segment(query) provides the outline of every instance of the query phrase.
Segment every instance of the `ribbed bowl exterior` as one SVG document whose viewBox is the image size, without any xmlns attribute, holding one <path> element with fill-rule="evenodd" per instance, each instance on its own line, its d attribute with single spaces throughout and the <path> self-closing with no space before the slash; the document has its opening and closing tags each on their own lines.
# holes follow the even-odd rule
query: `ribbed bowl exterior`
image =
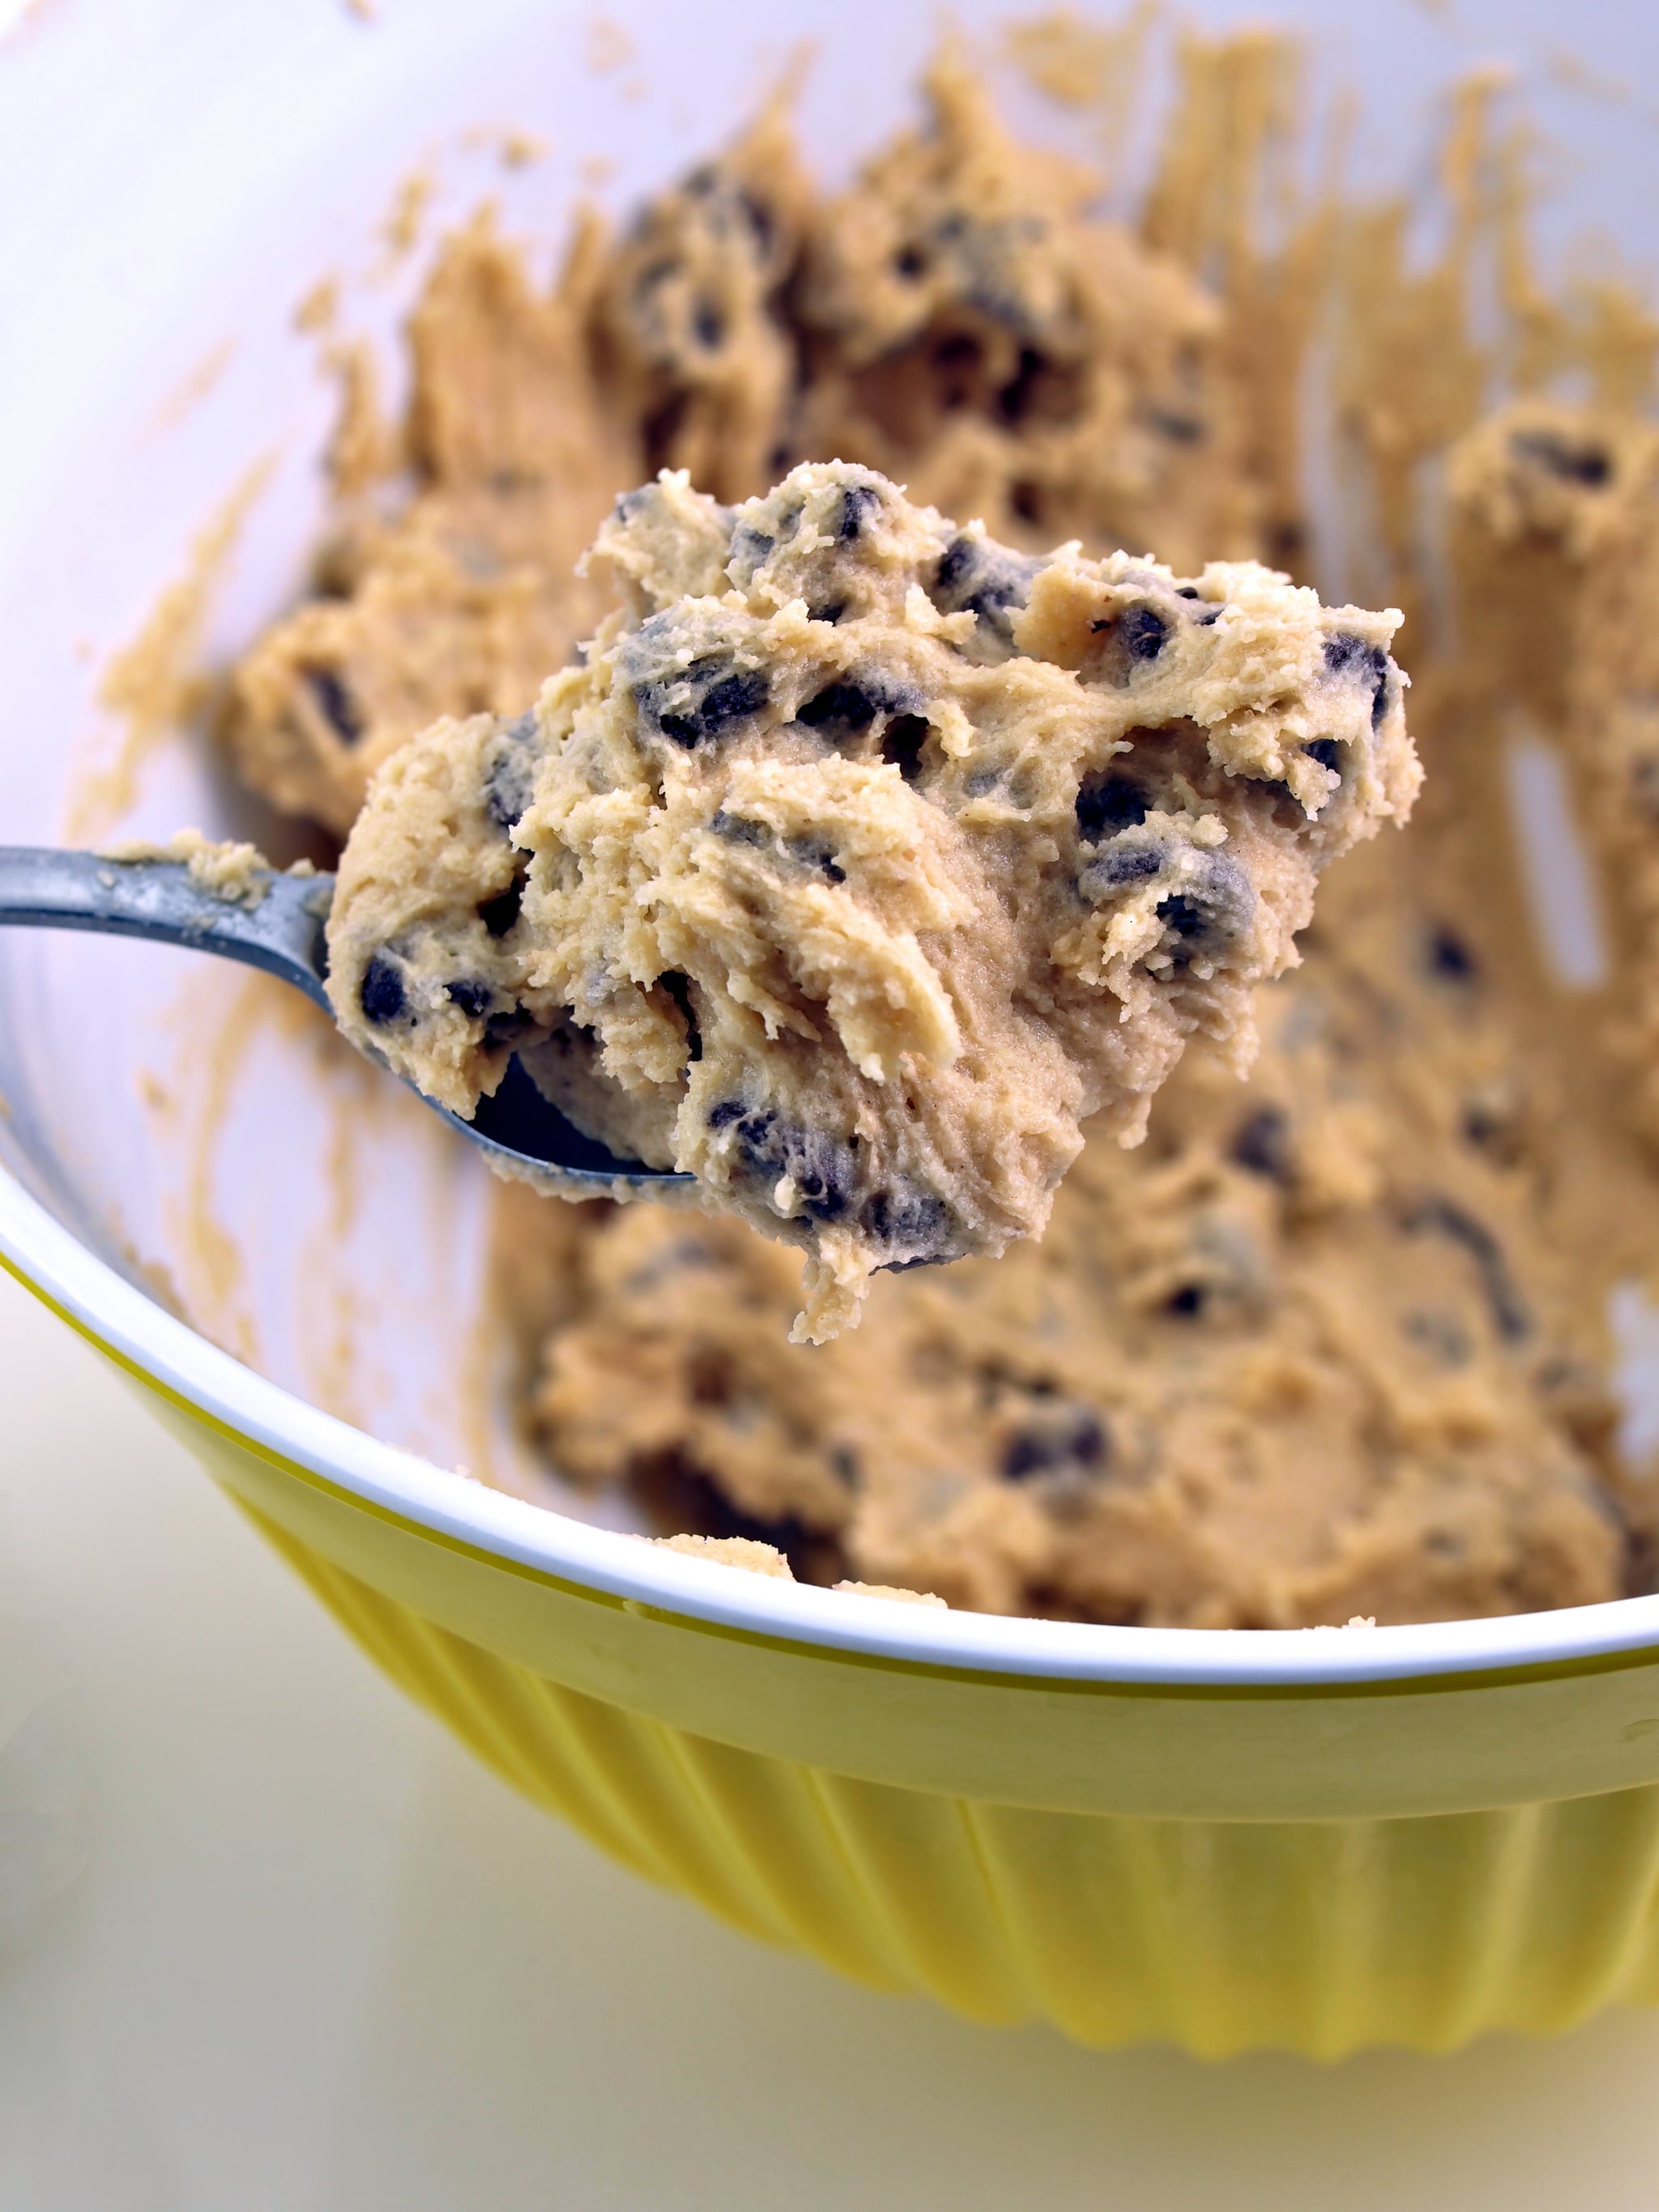
<svg viewBox="0 0 1659 2212">
<path fill-rule="evenodd" d="M 744 1933 L 801 1951 L 867 1985 L 923 1992 L 972 2020 L 1000 2024 L 1043 2018 L 1079 2043 L 1104 2048 L 1158 2039 L 1212 2058 L 1269 2046 L 1330 2059 L 1375 2044 L 1448 2051 L 1486 2031 L 1559 2032 L 1613 2000 L 1659 1995 L 1659 1784 L 1571 1801 L 1439 1816 L 1326 1822 L 1227 1822 L 1055 1813 L 874 1784 L 718 1743 L 568 1689 L 422 1619 L 264 1522 L 264 1530 L 367 1653 L 504 1778 L 639 1874 L 690 1896 Z"/>
</svg>

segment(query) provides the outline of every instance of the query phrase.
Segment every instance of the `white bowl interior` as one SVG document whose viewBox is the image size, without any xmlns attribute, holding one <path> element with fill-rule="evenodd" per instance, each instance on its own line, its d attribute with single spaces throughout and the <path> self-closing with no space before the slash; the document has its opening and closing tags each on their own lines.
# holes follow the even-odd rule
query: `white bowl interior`
<svg viewBox="0 0 1659 2212">
<path fill-rule="evenodd" d="M 395 331 L 423 255 L 393 256 L 383 228 L 400 180 L 423 168 L 434 181 L 423 240 L 490 191 L 550 264 L 576 196 L 608 164 L 601 197 L 617 209 L 673 174 L 738 122 L 805 36 L 819 46 L 800 105 L 808 155 L 833 178 L 895 124 L 937 28 L 932 11 L 810 0 L 781 18 L 757 0 L 619 9 L 610 33 L 586 10 L 529 0 L 398 0 L 367 21 L 348 9 L 210 9 L 192 0 L 147 0 L 119 11 L 45 10 L 0 40 L 0 189 L 30 216 L 0 234 L 5 409 L 0 411 L 0 842 L 49 842 L 167 836 L 181 824 L 258 838 L 279 859 L 298 851 L 292 830 L 259 813 L 217 770 L 199 732 L 163 719 L 122 803 L 90 808 L 86 792 L 134 742 L 100 699 L 112 654 L 138 633 L 240 485 L 246 501 L 231 553 L 212 568 L 197 659 L 220 666 L 299 592 L 324 503 L 319 459 L 333 412 L 315 341 L 294 328 L 295 304 L 324 276 L 342 280 L 349 327 L 374 336 L 395 373 Z M 483 1303 L 485 1170 L 404 1091 L 354 1060 L 315 1014 L 270 982 L 201 957 L 70 935 L 10 933 L 0 944 L 0 1161 L 82 1242 L 141 1286 L 161 1286 L 192 1325 L 287 1389 L 442 1468 L 462 1462 L 535 1500 L 629 1526 L 625 1499 L 595 1506 L 522 1455 L 505 1425 Z M 1659 147 L 1636 112 L 1549 80 L 1558 22 L 1542 8 L 1341 9 L 1300 4 L 1272 12 L 1322 30 L 1329 73 L 1360 86 L 1367 105 L 1363 167 L 1401 174 L 1398 144 L 1426 145 L 1427 95 L 1478 55 L 1504 52 L 1528 68 L 1547 122 L 1584 160 L 1566 166 L 1555 229 L 1599 221 L 1639 252 L 1641 191 L 1659 180 Z M 1655 25 L 1608 3 L 1579 9 L 1573 32 L 1638 70 Z M 546 160 L 507 173 L 498 156 L 503 125 L 544 137 Z M 1024 127 L 1065 135 L 1051 112 L 1012 96 Z M 958 3 L 957 19 L 984 31 L 1006 9 Z M 1251 7 L 1195 9 L 1209 23 L 1254 16 Z"/>
</svg>

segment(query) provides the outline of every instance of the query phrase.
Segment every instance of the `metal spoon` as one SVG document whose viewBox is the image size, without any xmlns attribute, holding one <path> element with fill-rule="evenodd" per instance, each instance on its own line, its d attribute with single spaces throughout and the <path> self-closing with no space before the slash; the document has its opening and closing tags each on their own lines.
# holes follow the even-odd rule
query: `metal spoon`
<svg viewBox="0 0 1659 2212">
<path fill-rule="evenodd" d="M 256 903 L 234 902 L 192 877 L 186 863 L 167 860 L 125 860 L 73 850 L 0 847 L 0 925 L 91 931 L 191 947 L 264 969 L 300 990 L 332 1018 L 325 986 L 327 966 L 325 925 L 336 882 L 331 875 L 260 874 L 262 891 Z M 619 1158 L 576 1128 L 544 1097 L 515 1057 L 496 1093 L 481 1101 L 471 1122 L 428 1100 L 423 1102 L 512 1176 L 569 1197 L 600 1197 L 647 1186 L 664 1198 L 694 1177 Z"/>
</svg>

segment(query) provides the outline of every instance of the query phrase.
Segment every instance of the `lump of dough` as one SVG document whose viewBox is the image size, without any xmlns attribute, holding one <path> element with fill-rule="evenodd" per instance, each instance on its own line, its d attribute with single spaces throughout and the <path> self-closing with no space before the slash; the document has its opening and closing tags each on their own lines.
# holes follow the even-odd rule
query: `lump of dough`
<svg viewBox="0 0 1659 2212">
<path fill-rule="evenodd" d="M 1389 644 L 1396 616 L 1336 609 L 1255 563 L 1212 563 L 1191 582 L 1129 555 L 1022 556 L 923 507 L 867 468 L 804 465 L 768 496 L 728 510 L 671 473 L 623 500 L 596 545 L 626 601 L 527 716 L 441 722 L 380 771 L 344 853 L 330 929 L 331 996 L 344 1033 L 464 1116 L 499 1083 L 514 1049 L 574 1121 L 619 1152 L 694 1172 L 703 1202 L 806 1249 L 805 1334 L 819 1342 L 854 1319 L 872 1271 L 993 1253 L 1042 1231 L 1088 1115 L 1133 1144 L 1154 1094 L 1196 1030 L 1248 1065 L 1253 987 L 1291 963 L 1321 866 L 1410 806 L 1419 779 Z"/>
<path fill-rule="evenodd" d="M 1086 166 L 1018 144 L 1001 125 L 986 85 L 949 50 L 927 73 L 928 123 L 884 147 L 814 223 L 795 297 L 811 371 L 791 435 L 799 455 L 834 454 L 880 468 L 947 512 L 980 515 L 996 536 L 1041 547 L 1074 533 L 1096 545 L 1151 546 L 1177 567 L 1260 550 L 1264 503 L 1238 403 L 1221 375 L 1222 310 L 1182 266 L 1098 214 L 1099 176 Z"/>
</svg>

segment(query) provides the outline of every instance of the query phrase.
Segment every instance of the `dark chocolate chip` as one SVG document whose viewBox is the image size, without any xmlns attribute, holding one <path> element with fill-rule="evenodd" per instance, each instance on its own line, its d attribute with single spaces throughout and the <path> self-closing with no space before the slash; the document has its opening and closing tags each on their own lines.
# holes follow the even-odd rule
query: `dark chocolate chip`
<svg viewBox="0 0 1659 2212">
<path fill-rule="evenodd" d="M 1427 950 L 1428 965 L 1432 975 L 1451 981 L 1462 981 L 1471 980 L 1478 973 L 1478 964 L 1467 944 L 1451 928 L 1437 925 L 1431 933 Z"/>
<path fill-rule="evenodd" d="M 951 1215 L 948 1205 L 939 1194 L 906 1182 L 890 1188 L 878 1189 L 866 1202 L 860 1213 L 860 1226 L 872 1243 L 905 1255 L 902 1259 L 886 1264 L 896 1272 L 909 1266 L 933 1264 L 951 1255 Z"/>
<path fill-rule="evenodd" d="M 848 681 L 836 681 L 815 695 L 798 710 L 797 720 L 833 741 L 844 741 L 866 730 L 880 713 L 888 710 L 885 699 L 880 693 Z"/>
<path fill-rule="evenodd" d="M 740 1153 L 750 1170 L 775 1182 L 786 1175 L 793 1180 L 800 1197 L 800 1210 L 814 1221 L 828 1224 L 844 1216 L 851 1204 L 857 1168 L 853 1148 L 824 1132 L 783 1122 L 774 1109 L 738 1108 L 732 1113 L 729 1101 L 712 1109 L 708 1118 L 711 1127 L 732 1126 Z"/>
<path fill-rule="evenodd" d="M 776 226 L 773 211 L 768 204 L 748 189 L 739 189 L 737 198 L 753 234 L 757 244 L 763 253 L 769 252 L 775 233 Z"/>
<path fill-rule="evenodd" d="M 1550 430 L 1516 430 L 1510 435 L 1510 450 L 1518 459 L 1534 463 L 1561 480 L 1597 489 L 1608 483 L 1613 472 L 1611 459 L 1604 449 L 1595 445 L 1576 443 Z"/>
<path fill-rule="evenodd" d="M 1091 622 L 1091 630 L 1101 638 L 1095 665 L 1098 678 L 1115 684 L 1128 683 L 1137 665 L 1157 659 L 1167 640 L 1170 626 L 1166 616 L 1144 600 L 1132 605 L 1118 613 Z"/>
<path fill-rule="evenodd" d="M 1120 619 L 1119 628 L 1130 656 L 1134 660 L 1149 660 L 1158 658 L 1168 637 L 1169 624 L 1164 617 L 1150 605 L 1142 604 L 1129 607 Z"/>
<path fill-rule="evenodd" d="M 465 1015 L 473 1018 L 482 1018 L 489 1011 L 495 999 L 495 989 L 487 981 L 475 978 L 457 978 L 446 986 L 446 995 Z"/>
<path fill-rule="evenodd" d="M 1004 1444 L 1000 1470 L 1004 1480 L 1020 1482 L 1037 1474 L 1074 1467 L 1091 1470 L 1104 1466 L 1108 1455 L 1108 1437 L 1103 1424 L 1092 1410 L 1083 1407 L 1056 1407 L 1053 1415 L 1028 1422 L 1012 1432 Z"/>
<path fill-rule="evenodd" d="M 532 712 L 503 726 L 491 743 L 494 755 L 484 777 L 484 809 L 495 824 L 510 836 L 532 799 L 536 760 L 532 748 L 539 731 L 536 715 Z"/>
<path fill-rule="evenodd" d="M 1006 643 L 1012 643 L 1013 612 L 1024 605 L 1041 562 L 964 534 L 955 538 L 941 556 L 931 596 L 940 612 L 970 611 Z"/>
<path fill-rule="evenodd" d="M 1323 645 L 1324 665 L 1329 673 L 1350 677 L 1370 684 L 1371 690 L 1370 721 L 1374 728 L 1379 726 L 1386 711 L 1392 688 L 1389 682 L 1390 660 L 1384 649 L 1351 633 L 1337 633 L 1326 636 Z"/>
<path fill-rule="evenodd" d="M 519 918 L 524 894 L 524 879 L 519 877 L 500 894 L 479 904 L 476 911 L 491 939 L 501 939 L 512 929 Z"/>
<path fill-rule="evenodd" d="M 1244 927 L 1255 907 L 1255 894 L 1247 875 L 1237 863 L 1219 853 L 1204 855 L 1200 876 L 1186 892 L 1176 892 L 1158 904 L 1166 931 L 1176 939 L 1175 955 L 1178 965 L 1206 951 L 1217 951 Z"/>
<path fill-rule="evenodd" d="M 1191 586 L 1184 586 L 1177 588 L 1176 596 L 1188 601 L 1198 601 L 1201 596 L 1197 587 Z"/>
<path fill-rule="evenodd" d="M 1321 738 L 1310 742 L 1305 748 L 1308 756 L 1326 769 L 1340 774 L 1341 745 L 1340 741 L 1333 738 Z"/>
<path fill-rule="evenodd" d="M 717 304 L 705 297 L 697 300 L 693 313 L 693 330 L 699 344 L 708 351 L 718 350 L 724 342 L 726 332 L 725 319 Z"/>
<path fill-rule="evenodd" d="M 1236 1164 L 1251 1172 L 1283 1183 L 1289 1179 L 1291 1166 L 1291 1126 L 1288 1115 L 1279 1106 L 1266 1105 L 1249 1115 L 1235 1132 L 1230 1155 Z"/>
<path fill-rule="evenodd" d="M 1168 856 L 1162 848 L 1143 845 L 1125 848 L 1109 844 L 1097 858 L 1079 877 L 1079 889 L 1083 896 L 1093 904 L 1111 893 L 1155 878 L 1162 872 Z"/>
<path fill-rule="evenodd" d="M 374 1026 L 385 1026 L 403 1018 L 409 1010 L 400 969 L 385 952 L 378 950 L 367 963 L 359 988 L 359 1003 L 365 1019 Z"/>
<path fill-rule="evenodd" d="M 904 781 L 915 783 L 921 771 L 921 756 L 931 730 L 931 723 L 922 715 L 909 714 L 899 715 L 889 723 L 880 741 L 883 760 L 898 768 Z"/>
<path fill-rule="evenodd" d="M 906 245 L 894 255 L 892 264 L 896 274 L 907 281 L 914 282 L 925 274 L 927 267 L 927 258 L 921 249 L 913 245 Z"/>
<path fill-rule="evenodd" d="M 846 881 L 846 871 L 841 865 L 833 848 L 826 841 L 817 838 L 798 838 L 787 841 L 787 848 L 792 856 L 805 866 L 822 874 L 831 883 L 839 884 Z"/>
<path fill-rule="evenodd" d="M 1145 821 L 1151 803 L 1143 787 L 1133 778 L 1115 770 L 1086 776 L 1079 787 L 1075 810 L 1079 835 L 1085 842 L 1093 844 Z"/>
<path fill-rule="evenodd" d="M 744 524 L 737 529 L 731 542 L 730 558 L 732 564 L 752 570 L 759 567 L 775 549 L 775 538 Z"/>
<path fill-rule="evenodd" d="M 773 841 L 773 833 L 766 824 L 751 818 L 732 814 L 720 807 L 709 820 L 708 828 L 712 833 L 729 842 L 756 847 L 769 846 Z"/>
<path fill-rule="evenodd" d="M 874 486 L 867 484 L 850 484 L 844 489 L 838 532 L 839 541 L 845 543 L 855 542 L 861 535 L 866 520 L 881 507 L 881 495 Z"/>
<path fill-rule="evenodd" d="M 763 709 L 769 700 L 769 684 L 763 671 L 738 670 L 710 683 L 693 708 L 656 712 L 653 717 L 661 733 L 688 749 L 724 737 L 732 727 Z M 692 663 L 685 673 L 693 683 L 720 664 L 709 659 Z M 649 711 L 645 693 L 659 690 L 659 686 L 637 686 L 635 698 Z"/>
<path fill-rule="evenodd" d="M 366 727 L 366 720 L 349 688 L 337 671 L 324 665 L 307 665 L 301 672 L 325 720 L 343 744 L 352 747 L 361 741 Z"/>
</svg>

